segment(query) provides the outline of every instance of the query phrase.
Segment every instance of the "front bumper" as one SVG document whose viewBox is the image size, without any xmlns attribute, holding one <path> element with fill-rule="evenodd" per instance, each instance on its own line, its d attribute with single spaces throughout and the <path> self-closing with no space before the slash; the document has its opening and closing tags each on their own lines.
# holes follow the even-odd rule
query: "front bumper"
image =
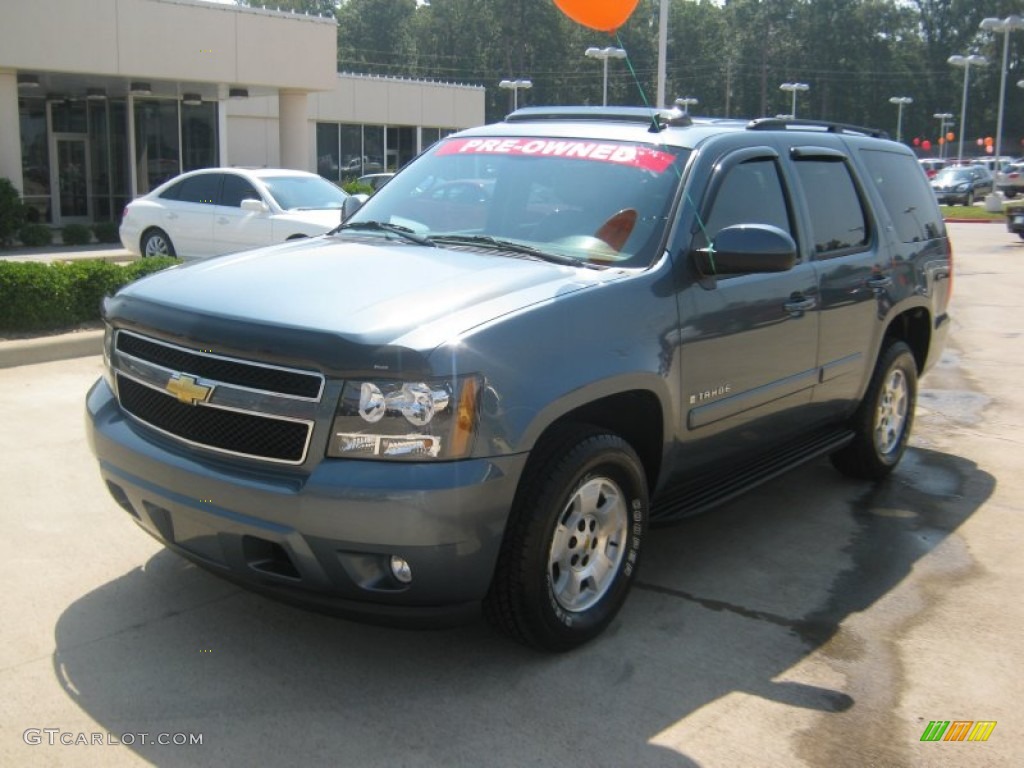
<svg viewBox="0 0 1024 768">
<path fill-rule="evenodd" d="M 87 396 L 87 434 L 109 492 L 140 526 L 173 550 L 213 572 L 255 590 L 315 608 L 385 623 L 412 624 L 452 623 L 477 614 L 480 601 L 487 592 L 525 455 L 450 462 L 406 464 L 351 460 L 324 460 L 309 474 L 272 467 L 239 466 L 186 449 L 133 421 L 122 412 L 105 381 L 100 379 Z M 407 585 L 397 580 L 389 569 L 393 554 L 408 561 L 413 578 Z"/>
</svg>

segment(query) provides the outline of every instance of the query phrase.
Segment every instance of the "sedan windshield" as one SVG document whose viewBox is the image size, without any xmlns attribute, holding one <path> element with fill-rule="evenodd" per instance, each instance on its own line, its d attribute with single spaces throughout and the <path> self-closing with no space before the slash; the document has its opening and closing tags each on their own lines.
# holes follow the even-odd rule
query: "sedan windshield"
<svg viewBox="0 0 1024 768">
<path fill-rule="evenodd" d="M 935 181 L 939 183 L 959 183 L 971 181 L 972 175 L 970 171 L 964 170 L 959 170 L 947 169 L 942 171 L 935 177 Z"/>
<path fill-rule="evenodd" d="M 347 223 L 376 222 L 398 225 L 430 238 L 439 245 L 505 251 L 511 255 L 549 254 L 556 263 L 584 262 L 642 267 L 655 259 L 688 150 L 609 141 L 512 137 L 508 138 L 450 138 L 436 145 L 381 188 Z"/>
<path fill-rule="evenodd" d="M 334 184 L 320 177 L 304 176 L 275 176 L 271 177 L 263 177 L 262 180 L 280 207 L 285 210 L 340 209 L 348 195 Z"/>
</svg>

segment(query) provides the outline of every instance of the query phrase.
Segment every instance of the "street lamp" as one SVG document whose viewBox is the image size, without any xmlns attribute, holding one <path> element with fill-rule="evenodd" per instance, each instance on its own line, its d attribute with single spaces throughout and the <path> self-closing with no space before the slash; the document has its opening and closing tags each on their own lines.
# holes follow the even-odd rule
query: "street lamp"
<svg viewBox="0 0 1024 768">
<path fill-rule="evenodd" d="M 894 96 L 889 99 L 890 103 L 898 105 L 897 141 L 897 142 L 901 142 L 902 111 L 904 106 L 913 103 L 913 97 L 898 97 Z"/>
<path fill-rule="evenodd" d="M 675 99 L 675 105 L 681 107 L 684 115 L 688 115 L 689 106 L 697 105 L 700 101 L 694 97 L 683 97 Z"/>
<path fill-rule="evenodd" d="M 987 65 L 988 61 L 984 56 L 974 54 L 969 55 L 955 55 L 948 57 L 947 62 L 951 65 L 964 68 L 964 79 L 961 111 L 960 130 L 958 146 L 958 163 L 962 164 L 963 156 L 963 145 L 965 126 L 969 73 L 971 65 L 982 66 Z"/>
<path fill-rule="evenodd" d="M 787 82 L 780 85 L 780 90 L 786 91 L 792 93 L 792 102 L 791 113 L 794 119 L 796 119 L 797 110 L 796 109 L 796 104 L 797 92 L 809 90 L 809 85 L 805 83 L 795 82 L 791 83 Z"/>
<path fill-rule="evenodd" d="M 590 47 L 585 50 L 585 56 L 599 59 L 603 61 L 603 105 L 607 106 L 608 63 L 609 58 L 621 59 L 627 57 L 627 52 L 621 48 L 608 46 L 604 48 Z"/>
<path fill-rule="evenodd" d="M 945 152 L 947 129 L 952 123 L 954 115 L 947 112 L 945 113 L 937 113 L 933 114 L 933 118 L 940 120 L 940 159 L 944 159 Z"/>
<path fill-rule="evenodd" d="M 505 89 L 511 89 L 513 92 L 513 110 L 518 109 L 518 90 L 532 88 L 532 81 L 528 79 L 504 79 L 499 82 L 499 87 Z"/>
<path fill-rule="evenodd" d="M 1001 143 L 1007 69 L 1009 33 L 1014 30 L 1024 28 L 1024 18 L 1017 15 L 1009 15 L 1005 19 L 991 18 L 986 18 L 981 21 L 979 26 L 983 30 L 995 32 L 1002 32 L 1004 36 L 999 97 L 995 152 L 995 170 L 997 174 L 1000 169 Z"/>
</svg>

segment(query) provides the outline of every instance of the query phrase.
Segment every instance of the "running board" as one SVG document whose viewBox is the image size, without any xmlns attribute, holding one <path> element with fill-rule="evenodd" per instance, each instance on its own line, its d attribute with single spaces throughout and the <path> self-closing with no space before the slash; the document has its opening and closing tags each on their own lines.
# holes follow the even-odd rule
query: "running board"
<svg viewBox="0 0 1024 768">
<path fill-rule="evenodd" d="M 742 464 L 711 472 L 701 472 L 699 477 L 691 478 L 665 489 L 654 498 L 650 518 L 652 523 L 672 522 L 681 518 L 701 513 L 743 494 L 755 487 L 812 460 L 840 449 L 852 441 L 854 433 L 846 428 L 815 433 L 808 437 L 780 446 L 766 454 Z"/>
</svg>

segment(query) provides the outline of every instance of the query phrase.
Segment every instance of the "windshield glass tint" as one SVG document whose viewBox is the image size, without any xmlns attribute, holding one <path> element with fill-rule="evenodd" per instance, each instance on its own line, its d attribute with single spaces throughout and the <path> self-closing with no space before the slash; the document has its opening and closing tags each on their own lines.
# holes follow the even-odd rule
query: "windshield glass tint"
<svg viewBox="0 0 1024 768">
<path fill-rule="evenodd" d="M 936 176 L 936 180 L 943 182 L 963 182 L 970 181 L 972 176 L 969 171 L 957 170 L 947 170 L 942 171 Z"/>
<path fill-rule="evenodd" d="M 423 235 L 483 236 L 521 242 L 549 252 L 589 261 L 642 266 L 653 260 L 688 150 L 671 147 L 655 147 L 608 141 L 519 137 L 515 138 L 454 138 L 441 142 L 393 178 L 352 217 L 350 222 L 377 221 L 401 225 Z"/>
<path fill-rule="evenodd" d="M 324 178 L 299 176 L 293 177 L 281 176 L 279 177 L 263 177 L 262 180 L 280 207 L 285 210 L 300 209 L 338 209 L 342 207 L 347 194 Z"/>
</svg>

